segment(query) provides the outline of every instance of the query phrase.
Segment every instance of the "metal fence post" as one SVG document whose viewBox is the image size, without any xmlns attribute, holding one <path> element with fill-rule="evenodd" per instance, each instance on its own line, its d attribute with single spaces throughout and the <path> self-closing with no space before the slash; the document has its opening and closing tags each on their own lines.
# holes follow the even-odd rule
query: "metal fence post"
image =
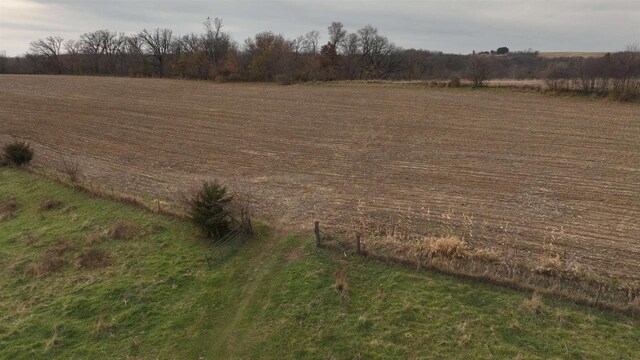
<svg viewBox="0 0 640 360">
<path fill-rule="evenodd" d="M 316 239 L 316 247 L 320 247 L 321 245 L 321 239 L 320 232 L 319 221 L 315 221 L 314 226 L 314 231 Z"/>
</svg>

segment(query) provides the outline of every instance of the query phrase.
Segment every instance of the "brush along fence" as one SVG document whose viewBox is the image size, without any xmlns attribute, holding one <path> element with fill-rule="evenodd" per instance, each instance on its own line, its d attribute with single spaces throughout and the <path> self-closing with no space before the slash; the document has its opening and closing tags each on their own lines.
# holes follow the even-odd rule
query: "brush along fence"
<svg viewBox="0 0 640 360">
<path fill-rule="evenodd" d="M 522 262 L 507 254 L 488 254 L 486 250 L 470 248 L 462 241 L 453 237 L 412 237 L 401 239 L 367 236 L 362 239 L 360 233 L 354 236 L 338 231 L 331 235 L 321 230 L 318 220 L 314 225 L 315 242 L 317 247 L 338 251 L 344 254 L 357 254 L 381 261 L 398 263 L 421 269 L 427 269 L 509 287 L 562 297 L 580 303 L 634 315 L 640 315 L 640 284 L 618 281 L 568 267 L 542 268 L 531 263 Z"/>
</svg>

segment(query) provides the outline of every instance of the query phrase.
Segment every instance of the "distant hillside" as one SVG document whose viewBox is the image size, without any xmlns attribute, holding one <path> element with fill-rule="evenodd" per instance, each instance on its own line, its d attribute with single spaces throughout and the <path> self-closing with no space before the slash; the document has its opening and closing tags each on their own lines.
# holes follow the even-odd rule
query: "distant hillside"
<svg viewBox="0 0 640 360">
<path fill-rule="evenodd" d="M 600 57 L 604 56 L 607 52 L 539 52 L 539 56 L 546 58 L 552 58 L 573 57 Z"/>
</svg>

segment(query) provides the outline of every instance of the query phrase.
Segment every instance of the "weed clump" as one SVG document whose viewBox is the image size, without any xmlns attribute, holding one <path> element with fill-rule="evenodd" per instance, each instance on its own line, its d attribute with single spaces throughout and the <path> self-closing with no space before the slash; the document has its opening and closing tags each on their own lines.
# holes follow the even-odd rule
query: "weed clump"
<svg viewBox="0 0 640 360">
<path fill-rule="evenodd" d="M 66 264 L 66 262 L 63 255 L 73 248 L 73 243 L 69 241 L 58 241 L 44 252 L 37 260 L 28 265 L 25 270 L 26 275 L 33 277 L 41 278 L 61 270 Z"/>
<path fill-rule="evenodd" d="M 109 235 L 114 239 L 123 240 L 132 240 L 139 236 L 141 232 L 140 228 L 137 224 L 127 221 L 120 221 L 112 226 L 109 231 Z"/>
<path fill-rule="evenodd" d="M 535 268 L 534 271 L 539 274 L 549 275 L 550 276 L 554 276 L 560 274 L 564 269 L 564 264 L 559 256 L 543 256 L 538 260 L 538 264 Z"/>
<path fill-rule="evenodd" d="M 115 327 L 114 324 L 110 323 L 106 321 L 105 320 L 103 315 L 100 315 L 95 327 L 96 334 L 99 336 L 109 335 L 112 334 Z"/>
<path fill-rule="evenodd" d="M 4 201 L 4 202 L 0 204 L 0 221 L 4 221 L 12 219 L 14 216 L 15 211 L 19 208 L 19 204 L 15 198 L 9 198 Z"/>
<path fill-rule="evenodd" d="M 34 152 L 29 143 L 22 141 L 16 140 L 12 143 L 8 144 L 4 146 L 4 157 L 10 162 L 18 166 L 26 165 L 31 162 Z"/>
<path fill-rule="evenodd" d="M 347 275 L 346 271 L 340 268 L 338 268 L 334 273 L 334 277 L 335 281 L 334 284 L 334 288 L 340 293 L 345 293 L 348 289 Z"/>
<path fill-rule="evenodd" d="M 51 210 L 58 209 L 62 207 L 62 202 L 58 200 L 52 199 L 48 199 L 40 202 L 39 206 L 39 210 L 42 211 L 46 211 Z"/>
<path fill-rule="evenodd" d="M 520 308 L 521 312 L 529 313 L 535 316 L 539 316 L 544 314 L 545 310 L 544 303 L 540 294 L 535 291 L 530 299 L 526 299 L 521 303 Z"/>
<path fill-rule="evenodd" d="M 468 253 L 466 249 L 466 245 L 464 241 L 454 237 L 442 237 L 444 238 L 439 238 L 429 244 L 429 258 L 437 257 L 450 258 L 464 258 L 468 257 Z"/>
<path fill-rule="evenodd" d="M 94 269 L 104 267 L 108 265 L 110 258 L 108 254 L 104 250 L 98 249 L 90 249 L 83 252 L 78 255 L 78 267 L 85 269 Z"/>
</svg>

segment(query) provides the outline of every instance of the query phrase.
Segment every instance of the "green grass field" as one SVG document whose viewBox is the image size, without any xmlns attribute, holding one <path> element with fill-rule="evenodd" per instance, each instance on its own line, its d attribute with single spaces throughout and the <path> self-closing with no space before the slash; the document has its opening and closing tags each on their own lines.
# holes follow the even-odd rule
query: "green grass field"
<svg viewBox="0 0 640 360">
<path fill-rule="evenodd" d="M 420 271 L 316 249 L 308 236 L 274 237 L 265 226 L 258 226 L 258 236 L 222 264 L 209 271 L 202 254 L 207 243 L 197 238 L 191 224 L 114 202 L 100 200 L 21 171 L 0 168 L 0 210 L 13 197 L 19 206 L 12 216 L 0 223 L 0 358 L 177 358 L 181 359 L 278 358 L 360 359 L 377 358 L 505 358 L 640 359 L 640 325 L 638 320 L 553 299 L 544 299 L 540 308 L 525 305 L 531 294 L 425 271 Z M 130 241 L 95 235 L 104 232 L 123 219 L 139 225 L 139 235 Z M 81 266 L 81 256 L 91 249 L 103 251 L 108 261 L 95 269 Z M 57 253 L 59 266 L 35 274 L 31 269 L 48 254 Z M 334 272 L 339 267 L 348 273 L 348 290 L 343 295 L 334 289 Z M 62 201 L 62 205 L 52 210 L 40 210 L 39 203 L 51 199 Z"/>
</svg>

